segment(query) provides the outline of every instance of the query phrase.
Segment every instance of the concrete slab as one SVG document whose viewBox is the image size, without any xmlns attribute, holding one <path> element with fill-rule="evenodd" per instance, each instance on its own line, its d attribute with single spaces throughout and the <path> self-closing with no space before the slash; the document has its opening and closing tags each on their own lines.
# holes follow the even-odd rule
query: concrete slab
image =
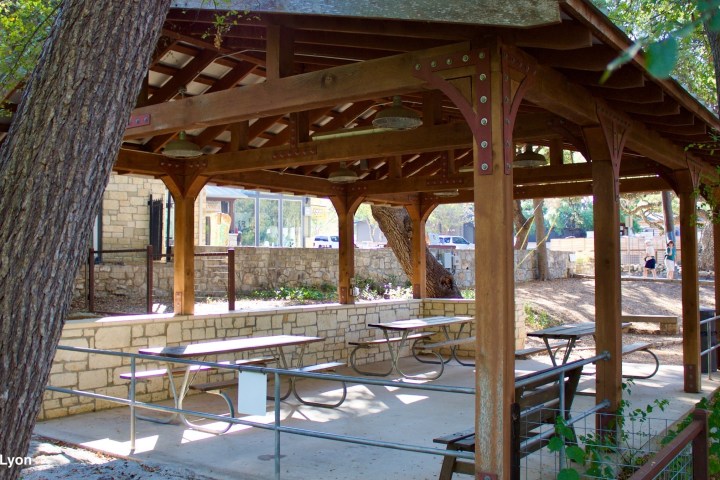
<svg viewBox="0 0 720 480">
<path fill-rule="evenodd" d="M 129 409 L 125 407 L 37 423 L 35 432 L 40 435 L 86 446 L 117 455 L 128 455 L 139 459 L 181 467 L 218 479 L 274 479 L 274 432 L 236 425 L 225 435 L 206 434 L 178 425 L 164 425 L 143 421 L 137 421 L 137 450 L 131 453 L 129 446 Z M 406 390 L 399 384 L 395 386 L 350 385 L 346 402 L 337 409 L 324 409 L 302 405 L 290 400 L 282 403 L 281 422 L 282 426 L 429 447 L 439 447 L 431 441 L 434 437 L 473 426 L 474 398 L 468 395 Z M 437 478 L 442 457 L 433 455 L 367 446 L 283 433 L 281 437 L 281 478 L 289 480 L 329 480 L 355 478 L 371 478 L 375 480 L 406 478 L 421 479 Z M 718 379 L 709 380 L 703 376 L 703 394 L 687 394 L 682 391 L 682 366 L 664 366 L 653 379 L 635 381 L 628 398 L 633 408 L 643 408 L 660 398 L 670 399 L 670 406 L 663 412 L 654 412 L 663 428 L 690 410 L 703 395 L 710 395 L 720 384 Z M 474 382 L 474 368 L 449 364 L 440 379 L 429 383 L 433 385 L 472 386 Z M 187 400 L 186 407 L 221 414 L 226 413 L 226 405 L 219 397 L 212 395 L 194 395 Z M 312 380 L 302 380 L 302 391 L 326 400 L 338 397 L 337 384 Z M 534 360 L 516 362 L 519 374 L 546 368 L 547 364 Z M 402 359 L 402 365 L 412 373 L 429 373 L 435 367 L 419 364 L 411 359 Z M 594 397 L 579 396 L 573 406 L 574 412 L 594 405 Z M 273 423 L 272 402 L 268 402 L 268 415 L 247 419 L 268 424 Z M 594 380 L 588 377 L 580 386 L 587 390 L 594 390 Z M 388 368 L 385 362 L 372 366 L 379 371 Z M 626 365 L 627 370 L 647 368 L 643 365 Z M 353 374 L 348 368 L 338 373 Z"/>
</svg>

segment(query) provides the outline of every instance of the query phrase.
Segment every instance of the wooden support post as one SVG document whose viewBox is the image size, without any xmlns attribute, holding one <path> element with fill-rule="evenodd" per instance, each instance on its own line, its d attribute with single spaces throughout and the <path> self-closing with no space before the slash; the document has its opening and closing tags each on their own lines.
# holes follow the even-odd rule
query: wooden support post
<svg viewBox="0 0 720 480">
<path fill-rule="evenodd" d="M 615 413 L 622 399 L 622 377 L 621 282 L 619 225 L 619 169 L 628 125 L 622 118 L 614 117 L 598 106 L 598 116 L 602 125 L 583 129 L 586 146 L 592 162 L 593 194 L 593 215 L 595 230 L 594 240 L 595 260 L 595 299 L 596 353 L 608 351 L 611 355 L 610 360 L 598 362 L 596 374 L 596 398 L 602 400 L 606 399 L 610 401 L 610 406 L 606 411 Z M 598 428 L 605 429 L 609 427 L 610 418 L 598 416 Z"/>
<path fill-rule="evenodd" d="M 352 280 L 354 276 L 354 215 L 358 207 L 362 201 L 361 197 L 334 196 L 330 198 L 336 211 L 338 217 L 339 231 L 339 254 L 338 291 L 338 300 L 340 304 L 354 304 L 354 298 L 352 286 Z"/>
<path fill-rule="evenodd" d="M 476 346 L 476 387 L 479 394 L 476 398 L 476 478 L 484 478 L 489 474 L 502 478 L 511 478 L 511 405 L 514 401 L 514 340 L 515 326 L 514 291 L 513 208 L 513 191 L 512 172 L 505 166 L 512 162 L 513 147 L 506 148 L 505 142 L 512 134 L 514 115 L 503 108 L 504 74 L 510 74 L 497 45 L 493 46 L 483 50 L 488 60 L 480 62 L 478 72 L 472 78 L 470 91 L 477 117 L 473 143 L 475 239 L 482 239 L 483 249 L 476 249 L 475 273 L 476 277 L 476 295 L 475 308 L 477 335 Z"/>
<path fill-rule="evenodd" d="M 512 132 L 518 108 L 525 92 L 534 77 L 535 66 L 533 60 L 513 48 L 500 47 L 497 43 L 489 42 L 480 48 L 447 56 L 424 59 L 415 65 L 415 75 L 442 92 L 457 106 L 473 133 L 473 169 L 476 239 L 482 239 L 484 249 L 476 251 L 476 389 L 483 394 L 477 396 L 475 426 L 476 433 L 475 472 L 477 478 L 509 478 L 511 474 L 511 405 L 514 400 L 514 344 L 515 322 L 514 299 L 514 255 L 512 239 L 513 213 L 512 202 L 513 188 L 511 167 L 513 155 Z M 456 71 L 457 59 L 464 62 L 464 75 Z M 468 73 L 469 61 L 474 68 Z"/>
<path fill-rule="evenodd" d="M 153 245 L 147 245 L 146 248 L 146 313 L 153 313 Z"/>
<path fill-rule="evenodd" d="M 175 224 L 174 247 L 174 313 L 179 314 L 193 315 L 194 311 L 194 211 L 195 196 L 191 197 L 175 197 Z"/>
<path fill-rule="evenodd" d="M 194 311 L 195 300 L 194 295 L 194 223 L 195 219 L 194 207 L 197 196 L 207 182 L 209 178 L 199 174 L 197 167 L 190 167 L 185 163 L 168 162 L 168 170 L 177 169 L 179 173 L 174 173 L 161 177 L 173 197 L 175 208 L 174 217 L 175 221 L 174 228 L 174 295 L 173 299 L 174 313 L 192 315 Z"/>
<path fill-rule="evenodd" d="M 426 224 L 427 218 L 438 204 L 424 205 L 418 203 L 407 206 L 406 208 L 412 221 L 412 234 L 411 257 L 413 268 L 413 272 L 411 280 L 413 291 L 413 298 L 418 299 L 427 297 L 427 268 L 426 270 L 427 261 Z"/>
<path fill-rule="evenodd" d="M 235 291 L 236 287 L 235 276 L 235 249 L 229 248 L 227 252 L 228 266 L 228 307 L 229 311 L 234 311 L 235 309 L 236 292 Z"/>
<path fill-rule="evenodd" d="M 680 224 L 682 255 L 682 286 L 681 290 L 682 300 L 683 344 L 684 390 L 690 393 L 697 393 L 701 391 L 700 358 L 701 346 L 700 342 L 699 291 L 697 227 L 696 222 L 696 197 L 694 191 L 697 184 L 697 177 L 688 170 L 675 173 L 680 205 Z"/>
</svg>

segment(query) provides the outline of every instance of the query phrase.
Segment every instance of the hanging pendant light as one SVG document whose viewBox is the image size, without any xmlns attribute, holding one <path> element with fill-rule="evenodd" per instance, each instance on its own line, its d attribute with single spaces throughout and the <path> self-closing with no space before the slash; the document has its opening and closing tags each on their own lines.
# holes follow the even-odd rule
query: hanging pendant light
<svg viewBox="0 0 720 480">
<path fill-rule="evenodd" d="M 517 154 L 512 164 L 513 168 L 532 168 L 547 165 L 547 160 L 545 156 L 537 152 L 532 150 L 532 146 L 527 143 L 523 152 Z"/>
<path fill-rule="evenodd" d="M 400 96 L 393 96 L 393 105 L 378 112 L 372 122 L 373 126 L 379 128 L 384 128 L 396 130 L 408 130 L 416 128 L 422 125 L 422 120 L 417 112 L 408 108 L 403 106 Z"/>
<path fill-rule="evenodd" d="M 196 144 L 186 139 L 186 131 L 182 130 L 179 133 L 177 138 L 168 142 L 162 151 L 162 155 L 173 158 L 195 158 L 204 154 L 201 148 Z M 183 87 L 179 89 L 180 99 L 182 100 L 187 89 Z"/>
<path fill-rule="evenodd" d="M 167 143 L 162 152 L 162 155 L 173 158 L 195 158 L 200 156 L 204 153 L 198 145 L 186 139 L 186 131 L 180 131 L 177 138 Z"/>
<path fill-rule="evenodd" d="M 356 173 L 348 168 L 345 162 L 341 162 L 339 168 L 329 174 L 328 179 L 331 183 L 339 184 L 348 183 L 353 183 L 359 179 Z"/>
</svg>

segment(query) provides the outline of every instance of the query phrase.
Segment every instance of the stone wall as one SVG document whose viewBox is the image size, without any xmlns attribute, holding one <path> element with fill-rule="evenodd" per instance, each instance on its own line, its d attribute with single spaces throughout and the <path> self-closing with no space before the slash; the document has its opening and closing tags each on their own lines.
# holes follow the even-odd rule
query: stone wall
<svg viewBox="0 0 720 480">
<path fill-rule="evenodd" d="M 306 364 L 334 361 L 348 361 L 349 351 L 348 342 L 381 338 L 381 331 L 366 327 L 368 323 L 389 321 L 433 315 L 473 315 L 474 302 L 466 300 L 410 300 L 372 302 L 354 305 L 327 305 L 281 308 L 264 311 L 189 316 L 148 315 L 67 321 L 59 345 L 101 349 L 133 353 L 144 347 L 177 345 L 237 337 L 289 334 L 324 337 L 325 341 L 308 345 L 304 358 Z M 130 359 L 125 357 L 70 352 L 58 350 L 50 373 L 49 386 L 73 388 L 124 398 L 129 396 L 129 382 L 119 378 L 119 374 L 130 371 Z M 48 419 L 118 406 L 111 402 L 46 390 L 39 419 Z M 155 378 L 145 382 L 137 382 L 137 401 L 157 402 L 169 398 L 167 381 L 162 378 Z M 390 360 L 386 348 L 362 349 L 357 356 L 358 364 Z M 233 377 L 234 371 L 225 373 L 198 372 L 196 382 L 225 380 Z M 138 370 L 162 368 L 158 362 L 138 360 Z M 524 340 L 524 328 L 516 328 L 517 348 Z M 516 323 L 524 325 L 522 309 L 516 307 Z M 230 356 L 206 357 L 207 361 L 231 360 Z M 462 355 L 473 356 L 473 351 L 471 346 L 462 350 Z"/>
<path fill-rule="evenodd" d="M 150 218 L 148 202 L 151 195 L 155 199 L 162 199 L 164 205 L 167 200 L 166 195 L 166 189 L 162 181 L 147 177 L 128 175 L 121 175 L 113 173 L 107 186 L 103 198 L 102 233 L 102 250 L 129 249 L 144 249 L 149 242 L 149 228 Z M 110 262 L 123 261 L 133 261 L 140 254 L 107 254 L 103 260 Z M 163 225 L 167 219 L 163 218 Z"/>
<path fill-rule="evenodd" d="M 336 249 L 237 247 L 235 251 L 236 262 L 236 287 L 238 292 L 242 292 L 286 286 L 337 284 L 338 253 Z M 126 295 L 145 296 L 146 269 L 144 257 L 137 254 L 132 262 L 128 262 L 124 265 L 104 264 L 95 266 L 95 285 L 96 295 Z M 355 254 L 356 277 L 384 282 L 403 283 L 408 280 L 391 250 L 386 249 L 356 249 Z M 197 297 L 227 295 L 227 257 L 195 257 L 195 284 Z M 455 277 L 460 288 L 473 288 L 475 283 L 475 250 L 461 250 L 456 252 L 460 261 L 455 270 Z M 171 296 L 173 281 L 173 266 L 161 261 L 154 263 L 154 295 L 162 299 Z M 536 257 L 533 251 L 515 251 L 516 281 L 528 281 L 535 277 Z M 549 252 L 550 278 L 566 278 L 572 267 L 567 252 Z M 75 298 L 84 297 L 87 276 L 86 267 L 82 267 L 76 281 Z M 220 247 L 196 247 L 196 252 L 221 252 L 227 250 Z"/>
</svg>

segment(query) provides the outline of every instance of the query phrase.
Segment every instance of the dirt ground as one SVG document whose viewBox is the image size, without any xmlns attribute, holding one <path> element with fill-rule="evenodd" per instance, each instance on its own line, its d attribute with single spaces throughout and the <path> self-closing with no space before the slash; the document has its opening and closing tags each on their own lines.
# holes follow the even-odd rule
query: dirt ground
<svg viewBox="0 0 720 480">
<path fill-rule="evenodd" d="M 593 278 L 574 278 L 542 282 L 536 281 L 516 284 L 516 303 L 524 306 L 531 305 L 535 310 L 547 312 L 551 319 L 560 323 L 572 323 L 593 322 L 595 313 L 594 300 L 595 283 Z M 682 318 L 681 285 L 679 281 L 670 282 L 662 280 L 655 281 L 639 279 L 625 279 L 621 282 L 622 300 L 622 314 L 674 315 Z M 660 335 L 659 328 L 656 324 L 633 323 L 623 335 L 623 343 L 627 344 L 643 341 L 652 343 L 657 347 L 652 350 L 660 357 L 661 364 L 672 365 L 682 365 L 681 329 L 677 335 Z M 714 285 L 700 285 L 699 294 L 699 306 L 714 308 Z M 639 353 L 626 356 L 626 360 L 642 362 L 648 360 L 646 354 Z M 584 348 L 594 348 L 593 340 L 585 338 L 578 342 L 579 352 Z M 540 341 L 528 339 L 527 346 L 540 345 Z"/>
</svg>

